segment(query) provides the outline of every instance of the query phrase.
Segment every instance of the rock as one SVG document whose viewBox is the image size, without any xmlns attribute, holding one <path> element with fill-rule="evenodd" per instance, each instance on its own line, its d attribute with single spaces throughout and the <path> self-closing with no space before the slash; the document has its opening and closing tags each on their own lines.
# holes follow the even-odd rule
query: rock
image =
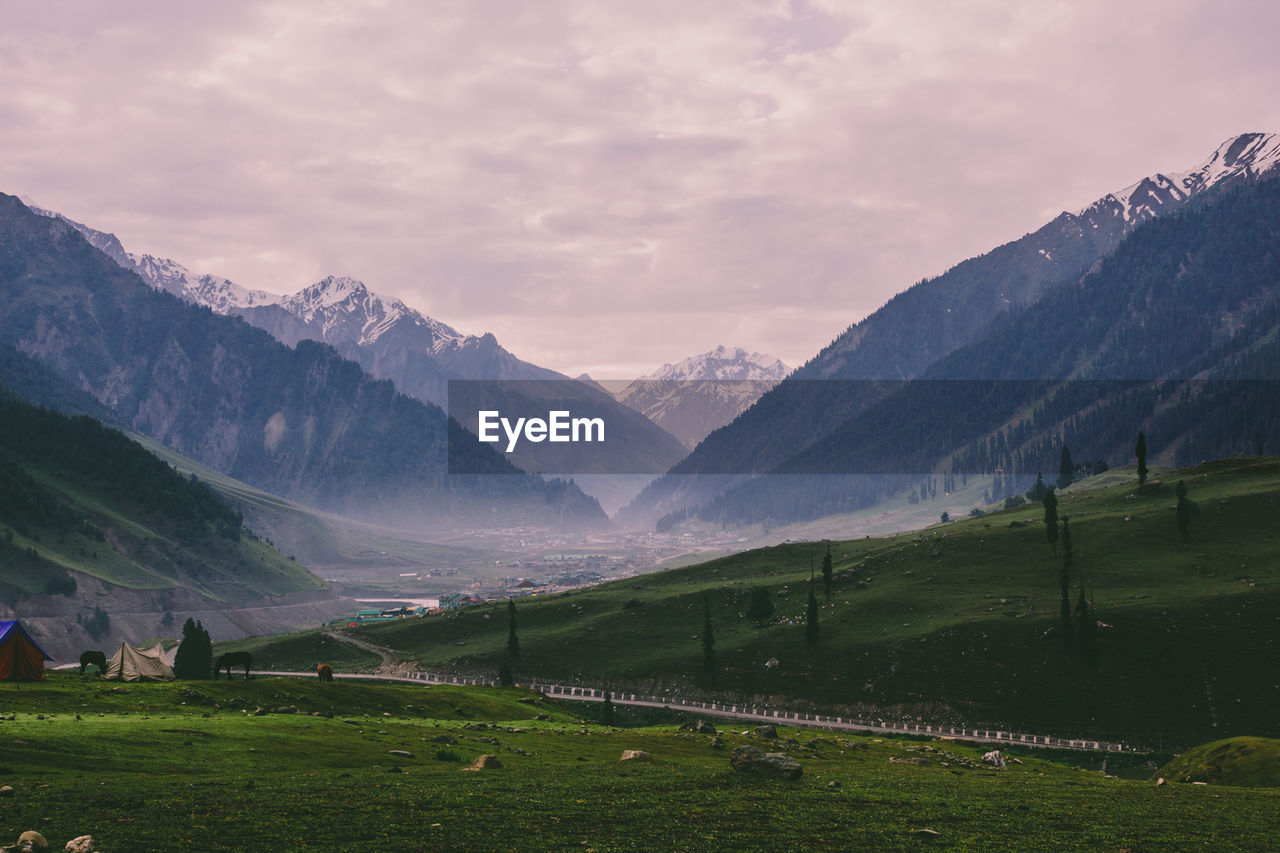
<svg viewBox="0 0 1280 853">
<path fill-rule="evenodd" d="M 694 729 L 695 732 L 704 734 L 715 735 L 718 733 L 714 725 L 705 720 L 699 720 Z"/>
<path fill-rule="evenodd" d="M 776 727 L 771 724 L 768 724 L 754 728 L 753 733 L 757 736 L 768 739 L 776 739 L 778 736 Z"/>
<path fill-rule="evenodd" d="M 1155 782 L 1156 786 L 1164 786 L 1167 784 L 1165 777 L 1159 777 L 1156 783 Z"/>
<path fill-rule="evenodd" d="M 784 753 L 765 753 L 753 746 L 745 745 L 735 748 L 730 759 L 732 769 L 739 772 L 789 780 L 799 779 L 803 772 L 800 762 Z"/>
<path fill-rule="evenodd" d="M 68 853 L 94 853 L 94 838 L 90 835 L 84 835 L 68 841 L 64 849 Z"/>
<path fill-rule="evenodd" d="M 712 748 L 717 749 L 722 748 L 724 744 L 722 738 L 718 736 L 716 736 L 711 739 L 709 743 Z"/>
<path fill-rule="evenodd" d="M 14 796 L 14 790 L 10 785 L 5 785 L 0 788 L 0 797 L 10 797 Z"/>
<path fill-rule="evenodd" d="M 623 751 L 621 755 L 620 761 L 646 761 L 650 760 L 651 756 L 647 751 L 641 750 L 633 750 L 629 749 Z"/>
<path fill-rule="evenodd" d="M 498 759 L 494 756 L 489 754 L 483 754 L 476 758 L 466 770 L 475 771 L 501 769 L 502 765 Z"/>
<path fill-rule="evenodd" d="M 38 832 L 33 830 L 28 830 L 19 836 L 16 850 L 25 852 L 28 851 L 38 851 L 48 849 L 49 845 L 44 836 Z"/>
<path fill-rule="evenodd" d="M 1000 750 L 994 750 L 984 754 L 982 758 L 983 763 L 989 764 L 1001 770 L 1006 769 L 1006 764 L 1004 759 Z"/>
<path fill-rule="evenodd" d="M 827 783 L 827 788 L 841 788 L 841 782 L 833 780 Z"/>
<path fill-rule="evenodd" d="M 927 828 L 914 830 L 910 833 L 917 838 L 928 839 L 935 839 L 941 836 L 938 831 Z"/>
<path fill-rule="evenodd" d="M 919 757 L 904 758 L 890 757 L 890 763 L 911 764 L 921 766 L 925 766 L 929 763 L 927 759 Z"/>
<path fill-rule="evenodd" d="M 393 749 L 394 750 L 389 750 L 389 754 L 395 756 L 406 758 L 413 758 L 413 754 L 407 750 Z"/>
<path fill-rule="evenodd" d="M 264 716 L 268 714 L 268 712 L 265 708 L 257 707 L 253 713 L 254 716 Z"/>
</svg>

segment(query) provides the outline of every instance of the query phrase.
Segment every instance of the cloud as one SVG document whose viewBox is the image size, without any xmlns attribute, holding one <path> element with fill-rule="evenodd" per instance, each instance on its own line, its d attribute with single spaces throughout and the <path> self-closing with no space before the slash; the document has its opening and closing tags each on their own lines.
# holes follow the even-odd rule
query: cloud
<svg viewBox="0 0 1280 853">
<path fill-rule="evenodd" d="M 347 273 L 467 332 L 493 331 L 516 354 L 567 372 L 638 374 L 720 343 L 767 351 L 797 364 L 893 293 L 1155 170 L 1188 168 L 1235 132 L 1280 129 L 1275 92 L 1280 66 L 1269 43 L 1280 16 L 1268 3 L 1153 2 L 797 2 L 691 3 L 342 2 L 286 1 L 205 4 L 78 3 L 76 12 L 6 1 L 0 47 L 0 186 L 119 235 L 130 249 L 167 255 L 251 287 L 291 292 L 329 273 Z"/>
</svg>

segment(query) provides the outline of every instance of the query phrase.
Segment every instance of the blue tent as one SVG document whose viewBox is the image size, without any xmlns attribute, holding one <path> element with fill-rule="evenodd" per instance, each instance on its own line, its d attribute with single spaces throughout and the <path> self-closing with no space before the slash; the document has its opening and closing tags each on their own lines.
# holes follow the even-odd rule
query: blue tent
<svg viewBox="0 0 1280 853">
<path fill-rule="evenodd" d="M 45 660 L 53 660 L 34 640 L 26 631 L 17 620 L 0 621 L 0 680 L 9 680 L 16 681 L 44 679 L 43 665 Z"/>
</svg>

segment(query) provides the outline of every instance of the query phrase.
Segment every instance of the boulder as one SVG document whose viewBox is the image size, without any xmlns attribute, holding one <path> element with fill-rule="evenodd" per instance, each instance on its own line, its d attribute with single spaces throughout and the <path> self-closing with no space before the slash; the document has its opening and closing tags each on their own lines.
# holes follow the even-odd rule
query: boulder
<svg viewBox="0 0 1280 853">
<path fill-rule="evenodd" d="M 476 758 L 466 770 L 475 771 L 501 769 L 502 765 L 495 756 L 488 754 L 483 754 Z"/>
<path fill-rule="evenodd" d="M 709 744 L 712 748 L 717 749 L 722 748 L 724 744 L 722 738 L 717 735 L 710 740 Z"/>
<path fill-rule="evenodd" d="M 406 750 L 396 749 L 392 749 L 394 750 L 389 750 L 389 754 L 395 756 L 405 758 L 413 758 L 413 754 Z"/>
<path fill-rule="evenodd" d="M 0 786 L 0 797 L 12 797 L 14 794 L 14 790 L 10 785 Z"/>
<path fill-rule="evenodd" d="M 66 853 L 94 853 L 95 848 L 93 836 L 89 835 L 84 835 L 68 841 L 65 847 Z"/>
<path fill-rule="evenodd" d="M 633 750 L 629 749 L 623 751 L 621 755 L 620 761 L 648 761 L 651 757 L 647 751 L 641 750 Z"/>
<path fill-rule="evenodd" d="M 732 769 L 739 772 L 789 780 L 799 779 L 802 775 L 803 771 L 799 762 L 785 753 L 765 753 L 753 746 L 746 745 L 735 748 L 730 759 Z"/>
<path fill-rule="evenodd" d="M 754 728 L 754 735 L 767 739 L 776 739 L 778 736 L 776 727 L 771 724 L 768 724 Z"/>
<path fill-rule="evenodd" d="M 35 830 L 29 830 L 24 832 L 19 836 L 17 846 L 13 849 L 16 851 L 36 851 L 47 850 L 49 845 L 44 836 Z"/>
<path fill-rule="evenodd" d="M 991 765 L 998 769 L 1002 770 L 1006 768 L 1006 762 L 1000 750 L 994 750 L 984 754 L 982 758 L 983 762 Z"/>
<path fill-rule="evenodd" d="M 698 733 L 713 735 L 717 735 L 717 730 L 714 725 L 705 720 L 699 720 L 693 730 Z"/>
</svg>

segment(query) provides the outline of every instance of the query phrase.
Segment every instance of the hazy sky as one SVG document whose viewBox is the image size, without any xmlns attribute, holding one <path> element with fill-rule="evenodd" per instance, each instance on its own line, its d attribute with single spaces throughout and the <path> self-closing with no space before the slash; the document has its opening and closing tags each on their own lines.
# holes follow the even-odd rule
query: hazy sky
<svg viewBox="0 0 1280 853">
<path fill-rule="evenodd" d="M 120 237 L 129 250 L 163 255 L 254 288 L 291 293 L 331 273 L 350 275 L 468 333 L 491 331 L 519 357 L 572 374 L 630 377 L 723 343 L 768 352 L 795 366 L 894 293 L 1156 170 L 1187 170 L 1237 132 L 1280 130 L 1280 4 L 1268 1 L 1090 0 L 1011 2 L 751 2 L 571 0 L 426 2 L 165 2 L 0 0 L 0 191 L 21 195 Z"/>
</svg>

